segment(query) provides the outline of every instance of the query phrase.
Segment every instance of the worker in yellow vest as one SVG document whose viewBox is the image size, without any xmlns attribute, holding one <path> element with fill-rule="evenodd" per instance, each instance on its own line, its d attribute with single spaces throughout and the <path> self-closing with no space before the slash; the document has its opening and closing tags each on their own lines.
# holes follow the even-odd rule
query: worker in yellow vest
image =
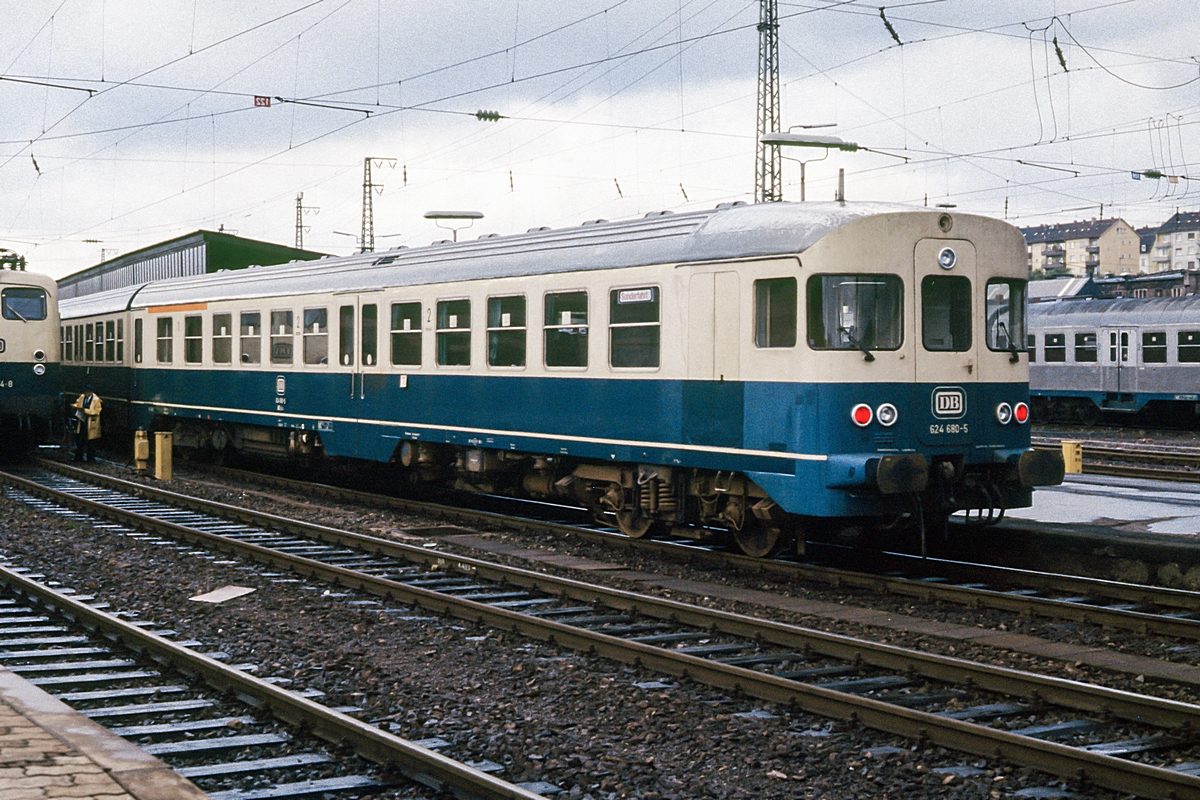
<svg viewBox="0 0 1200 800">
<path fill-rule="evenodd" d="M 102 405 L 101 400 L 94 392 L 94 387 L 88 385 L 84 394 L 80 395 L 73 405 L 75 412 L 78 428 L 76 435 L 77 448 L 75 457 L 75 461 L 95 461 L 95 441 L 101 437 L 100 417 Z"/>
</svg>

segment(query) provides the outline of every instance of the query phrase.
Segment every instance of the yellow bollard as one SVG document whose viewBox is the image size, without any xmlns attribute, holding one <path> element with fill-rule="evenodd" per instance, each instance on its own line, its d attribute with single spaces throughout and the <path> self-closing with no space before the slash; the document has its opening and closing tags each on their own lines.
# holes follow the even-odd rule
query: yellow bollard
<svg viewBox="0 0 1200 800">
<path fill-rule="evenodd" d="M 133 452 L 135 469 L 140 473 L 144 473 L 148 469 L 148 465 L 150 454 L 150 444 L 146 431 L 138 429 L 135 433 Z"/>
<path fill-rule="evenodd" d="M 1061 443 L 1065 472 L 1069 474 L 1082 474 L 1083 470 L 1083 449 L 1082 442 L 1076 441 L 1064 440 Z"/>
<path fill-rule="evenodd" d="M 173 432 L 155 432 L 155 465 L 154 476 L 156 480 L 168 481 L 172 479 L 172 458 Z"/>
</svg>

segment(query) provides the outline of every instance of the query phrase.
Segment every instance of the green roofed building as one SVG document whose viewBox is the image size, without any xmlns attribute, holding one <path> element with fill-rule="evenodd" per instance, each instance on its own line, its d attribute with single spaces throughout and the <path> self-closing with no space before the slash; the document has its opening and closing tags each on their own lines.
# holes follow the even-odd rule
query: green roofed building
<svg viewBox="0 0 1200 800">
<path fill-rule="evenodd" d="M 58 280 L 60 300 L 164 279 L 241 269 L 254 265 L 267 266 L 298 260 L 320 259 L 324 254 L 272 243 L 239 237 L 227 233 L 201 230 L 194 233 L 136 250 Z"/>
</svg>

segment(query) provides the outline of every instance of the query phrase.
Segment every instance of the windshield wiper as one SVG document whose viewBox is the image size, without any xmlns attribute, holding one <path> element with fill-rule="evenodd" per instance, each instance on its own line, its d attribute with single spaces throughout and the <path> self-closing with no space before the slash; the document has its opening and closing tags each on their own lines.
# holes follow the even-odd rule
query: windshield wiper
<svg viewBox="0 0 1200 800">
<path fill-rule="evenodd" d="M 15 307 L 9 306 L 6 311 L 10 312 L 23 322 L 27 323 L 29 320 L 24 317 Z"/>
<path fill-rule="evenodd" d="M 875 360 L 873 353 L 862 343 L 856 338 L 851 330 L 842 326 L 839 331 L 845 335 L 852 346 L 864 353 L 864 361 L 871 362 Z"/>
<path fill-rule="evenodd" d="M 998 331 L 1002 333 L 1011 346 L 1007 349 L 1011 354 L 1010 363 L 1019 363 L 1019 350 L 1017 346 L 1003 321 L 997 321 Z"/>
</svg>

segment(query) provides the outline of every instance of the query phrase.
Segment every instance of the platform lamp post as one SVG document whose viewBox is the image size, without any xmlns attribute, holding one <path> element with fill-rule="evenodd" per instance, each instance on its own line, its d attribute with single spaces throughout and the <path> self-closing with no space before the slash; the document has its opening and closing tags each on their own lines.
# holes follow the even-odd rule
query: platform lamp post
<svg viewBox="0 0 1200 800">
<path fill-rule="evenodd" d="M 429 211 L 424 214 L 424 218 L 434 220 L 439 228 L 451 230 L 453 234 L 453 241 L 457 242 L 457 230 L 471 227 L 475 221 L 484 217 L 483 213 L 476 211 Z M 453 221 L 465 221 L 465 224 L 441 224 L 446 220 Z"/>
<path fill-rule="evenodd" d="M 759 138 L 762 144 L 780 147 L 796 147 L 823 148 L 824 154 L 819 158 L 807 160 L 810 161 L 820 161 L 828 157 L 829 150 L 835 149 L 847 152 L 855 152 L 862 149 L 858 144 L 845 141 L 838 137 L 817 135 L 806 133 L 792 133 L 790 128 L 788 132 L 771 132 Z M 801 168 L 800 179 L 801 201 L 806 201 L 805 186 L 805 169 L 807 161 L 793 158 L 787 159 L 799 162 Z M 808 126 L 792 126 L 803 128 L 832 127 L 827 124 Z"/>
</svg>

